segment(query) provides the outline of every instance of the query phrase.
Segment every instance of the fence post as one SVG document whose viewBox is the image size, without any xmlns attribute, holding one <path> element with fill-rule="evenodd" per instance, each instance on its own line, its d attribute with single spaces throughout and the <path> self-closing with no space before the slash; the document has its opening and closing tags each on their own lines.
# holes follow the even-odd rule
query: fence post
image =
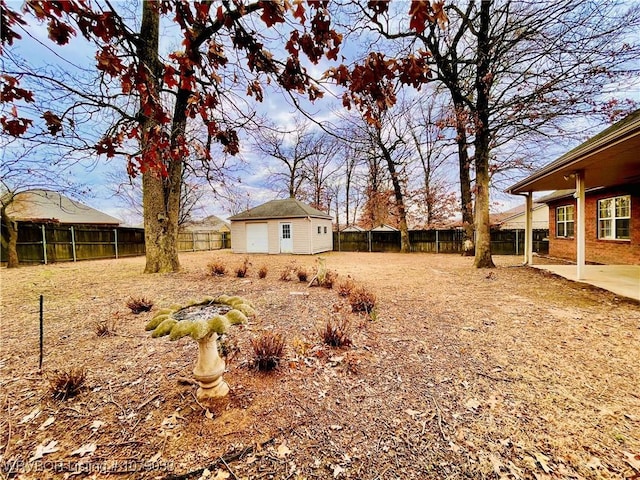
<svg viewBox="0 0 640 480">
<path fill-rule="evenodd" d="M 208 232 L 208 247 L 209 245 L 208 250 L 210 251 L 212 250 L 211 241 L 211 232 Z"/>
<path fill-rule="evenodd" d="M 519 242 L 518 233 L 518 229 L 515 229 L 515 255 L 517 256 L 519 253 Z"/>
<path fill-rule="evenodd" d="M 437 230 L 435 231 L 436 235 L 436 253 L 439 253 L 439 231 Z"/>
<path fill-rule="evenodd" d="M 368 232 L 368 240 L 369 252 L 372 252 L 372 234 L 370 229 Z"/>
<path fill-rule="evenodd" d="M 76 252 L 75 234 L 74 227 L 72 224 L 70 228 L 71 234 L 72 251 L 73 261 L 75 262 L 77 261 Z"/>
<path fill-rule="evenodd" d="M 46 235 L 45 226 L 43 223 L 41 226 L 42 235 L 43 255 L 44 264 L 46 265 L 48 263 L 47 260 L 47 252 Z"/>
<path fill-rule="evenodd" d="M 115 228 L 114 231 L 114 238 L 115 254 L 115 258 L 118 259 L 118 239 L 117 228 Z"/>
<path fill-rule="evenodd" d="M 195 252 L 196 250 L 195 231 L 192 231 L 192 251 Z"/>
</svg>

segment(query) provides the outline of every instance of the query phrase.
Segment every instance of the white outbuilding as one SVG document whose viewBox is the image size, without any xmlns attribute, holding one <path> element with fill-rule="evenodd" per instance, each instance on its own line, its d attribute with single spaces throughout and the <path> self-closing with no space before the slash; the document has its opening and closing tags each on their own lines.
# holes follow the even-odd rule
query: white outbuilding
<svg viewBox="0 0 640 480">
<path fill-rule="evenodd" d="M 293 198 L 283 200 L 273 200 L 230 217 L 231 227 L 231 248 L 234 253 L 305 254 L 314 254 L 333 250 L 332 217 L 327 214 Z"/>
</svg>

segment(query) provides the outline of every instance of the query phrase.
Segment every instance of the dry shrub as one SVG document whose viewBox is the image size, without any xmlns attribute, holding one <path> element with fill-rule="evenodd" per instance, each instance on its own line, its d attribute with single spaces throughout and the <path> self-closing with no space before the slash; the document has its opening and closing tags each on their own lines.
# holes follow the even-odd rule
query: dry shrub
<svg viewBox="0 0 640 480">
<path fill-rule="evenodd" d="M 325 274 L 323 279 L 319 282 L 321 286 L 328 289 L 332 289 L 336 281 L 338 276 L 337 272 L 329 270 L 327 270 Z"/>
<path fill-rule="evenodd" d="M 243 262 L 240 266 L 235 269 L 236 276 L 239 278 L 243 278 L 246 277 L 247 271 L 250 264 L 249 259 L 245 258 Z"/>
<path fill-rule="evenodd" d="M 225 358 L 226 362 L 229 363 L 233 361 L 237 356 L 240 352 L 240 348 L 238 345 L 236 340 L 232 339 L 226 335 L 222 335 L 217 339 L 219 353 L 221 357 Z"/>
<path fill-rule="evenodd" d="M 279 364 L 283 357 L 285 344 L 283 337 L 279 334 L 270 332 L 264 332 L 259 338 L 250 340 L 254 351 L 253 366 L 260 371 L 270 371 L 276 368 Z"/>
<path fill-rule="evenodd" d="M 260 268 L 258 271 L 258 276 L 261 280 L 262 279 L 266 278 L 268 272 L 268 268 L 264 265 L 260 267 Z"/>
<path fill-rule="evenodd" d="M 350 337 L 351 331 L 350 323 L 348 318 L 345 317 L 338 320 L 334 323 L 331 319 L 328 320 L 320 331 L 320 335 L 324 343 L 332 347 L 344 347 L 353 345 Z"/>
<path fill-rule="evenodd" d="M 95 325 L 95 331 L 97 336 L 100 337 L 113 336 L 116 334 L 117 324 L 119 318 L 119 314 L 115 314 L 113 318 L 109 319 L 105 319 L 98 321 Z"/>
<path fill-rule="evenodd" d="M 308 277 L 308 275 L 307 271 L 303 268 L 298 268 L 296 271 L 297 276 L 300 282 L 306 282 Z"/>
<path fill-rule="evenodd" d="M 83 368 L 74 368 L 68 371 L 55 372 L 52 378 L 49 379 L 50 387 L 50 392 L 55 399 L 62 400 L 73 397 L 80 393 L 85 388 L 86 374 L 86 370 Z"/>
<path fill-rule="evenodd" d="M 227 270 L 226 266 L 221 262 L 217 260 L 213 260 L 215 261 L 210 262 L 207 267 L 211 276 L 223 276 L 226 274 Z"/>
<path fill-rule="evenodd" d="M 127 307 L 131 310 L 133 314 L 141 314 L 139 313 L 150 311 L 153 306 L 153 302 L 143 297 L 133 298 L 135 297 L 130 297 L 126 304 Z"/>
<path fill-rule="evenodd" d="M 291 268 L 287 266 L 281 272 L 279 278 L 282 281 L 290 281 L 291 279 L 291 272 L 292 274 Z"/>
<path fill-rule="evenodd" d="M 367 290 L 363 287 L 356 287 L 350 293 L 348 298 L 351 306 L 352 312 L 363 312 L 367 314 L 371 314 L 375 306 L 376 300 L 375 295 Z"/>
<path fill-rule="evenodd" d="M 351 277 L 347 277 L 344 281 L 340 282 L 337 287 L 337 292 L 340 296 L 344 297 L 348 297 L 351 293 L 354 288 L 355 288 L 355 284 Z"/>
</svg>

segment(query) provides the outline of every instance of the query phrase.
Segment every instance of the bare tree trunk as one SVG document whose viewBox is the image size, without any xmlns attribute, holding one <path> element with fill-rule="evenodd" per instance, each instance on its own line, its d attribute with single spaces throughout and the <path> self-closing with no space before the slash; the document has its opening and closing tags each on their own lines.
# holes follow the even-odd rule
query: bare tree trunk
<svg viewBox="0 0 640 480">
<path fill-rule="evenodd" d="M 489 168 L 490 138 L 489 115 L 490 67 L 489 61 L 490 45 L 489 40 L 490 0 L 482 0 L 480 15 L 480 27 L 478 31 L 478 53 L 475 86 L 477 97 L 477 109 L 475 119 L 475 140 L 474 144 L 476 176 L 476 202 L 475 206 L 476 246 L 474 266 L 478 268 L 495 268 L 491 255 L 489 205 L 489 187 L 490 181 Z"/>
<path fill-rule="evenodd" d="M 460 194 L 462 222 L 464 231 L 463 238 L 463 256 L 471 256 L 475 255 L 474 231 L 474 224 L 473 201 L 471 191 L 470 168 L 471 165 L 468 153 L 468 143 L 462 103 L 454 101 L 456 120 L 456 140 L 458 147 Z"/>
<path fill-rule="evenodd" d="M 401 235 L 401 253 L 409 253 L 411 250 L 406 214 L 406 210 L 403 192 L 399 177 L 397 172 L 395 163 L 380 136 L 378 134 L 378 141 L 387 164 L 392 182 L 396 204 L 398 209 L 399 223 L 399 227 Z"/>
<path fill-rule="evenodd" d="M 19 267 L 19 258 L 17 252 L 18 226 L 17 222 L 15 222 L 8 216 L 4 207 L 0 209 L 2 222 L 6 226 L 8 234 L 7 255 L 7 268 L 15 268 Z"/>
<path fill-rule="evenodd" d="M 181 174 L 182 165 L 178 162 L 170 162 L 166 178 L 154 169 L 147 169 L 143 174 L 143 198 L 146 256 L 145 273 L 162 273 L 179 271 L 180 266 L 178 257 L 177 240 Z M 140 43 L 138 55 L 142 63 L 146 66 L 149 83 L 152 87 L 149 95 L 159 95 L 160 61 L 158 57 L 159 27 L 159 13 L 153 2 L 142 2 L 143 12 Z M 159 124 L 152 116 L 145 115 L 141 121 L 141 151 L 146 152 L 155 147 L 150 140 L 153 136 L 149 134 Z M 143 110 L 143 101 L 141 98 L 141 113 Z"/>
</svg>

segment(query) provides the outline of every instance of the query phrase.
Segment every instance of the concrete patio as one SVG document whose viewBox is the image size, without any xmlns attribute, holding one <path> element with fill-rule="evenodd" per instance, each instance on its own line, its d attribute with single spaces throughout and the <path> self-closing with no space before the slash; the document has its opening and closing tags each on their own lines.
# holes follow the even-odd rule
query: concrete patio
<svg viewBox="0 0 640 480">
<path fill-rule="evenodd" d="M 580 282 L 587 283 L 607 290 L 619 295 L 640 301 L 640 265 L 585 265 L 583 277 Z M 575 265 L 534 265 L 532 267 L 549 271 L 573 281 L 577 281 L 576 277 L 577 269 Z"/>
</svg>

